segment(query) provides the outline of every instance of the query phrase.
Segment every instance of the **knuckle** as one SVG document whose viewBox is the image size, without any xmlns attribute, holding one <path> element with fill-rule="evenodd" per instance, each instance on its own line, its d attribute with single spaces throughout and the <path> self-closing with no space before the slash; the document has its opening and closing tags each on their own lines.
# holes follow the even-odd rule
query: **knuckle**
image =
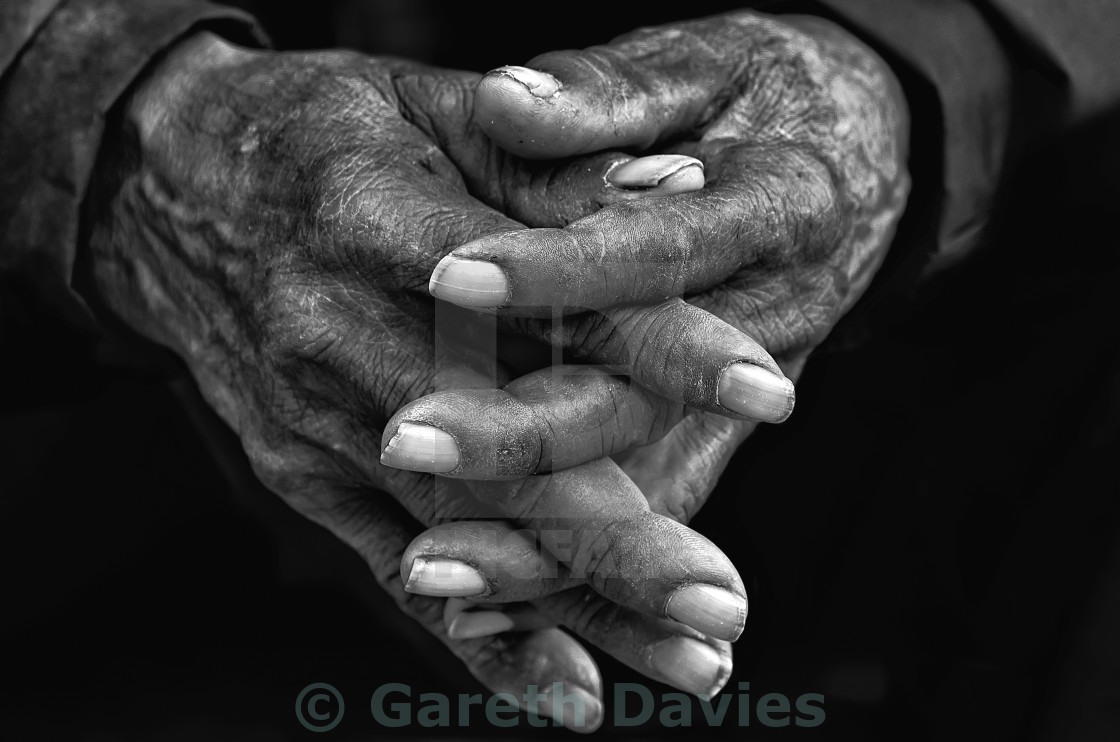
<svg viewBox="0 0 1120 742">
<path fill-rule="evenodd" d="M 590 591 L 586 591 L 582 599 L 572 602 L 565 613 L 563 623 L 573 631 L 582 635 L 588 634 L 595 635 L 609 630 L 615 610 L 613 605 Z"/>
<path fill-rule="evenodd" d="M 803 257 L 810 260 L 822 254 L 828 254 L 835 250 L 843 234 L 845 211 L 842 207 L 838 189 L 832 172 L 824 162 L 799 152 L 792 164 L 795 186 L 787 199 L 786 211 L 791 242 Z"/>
<path fill-rule="evenodd" d="M 294 276 L 275 276 L 270 282 L 259 310 L 263 319 L 260 340 L 261 350 L 265 357 L 282 365 L 297 361 L 320 361 L 340 344 L 344 336 L 344 329 L 338 319 L 341 313 L 338 301 L 326 290 Z"/>
<path fill-rule="evenodd" d="M 634 354 L 630 344 L 630 334 L 624 331 L 623 327 L 636 311 L 628 308 L 620 308 L 607 313 L 596 311 L 589 311 L 571 323 L 567 323 L 566 343 L 577 359 L 588 360 L 626 372 L 634 362 Z"/>
<path fill-rule="evenodd" d="M 299 444 L 282 442 L 269 439 L 281 437 L 256 434 L 242 435 L 242 445 L 255 475 L 265 487 L 286 499 L 299 498 L 307 492 L 313 482 L 321 472 L 322 467 L 317 455 L 307 447 Z"/>
<path fill-rule="evenodd" d="M 281 372 L 281 376 L 293 387 L 292 395 L 331 400 L 346 399 L 365 410 L 374 412 L 382 424 L 399 407 L 430 392 L 434 385 L 434 338 L 432 328 L 419 317 L 398 308 L 375 303 L 376 297 L 352 292 L 340 284 L 306 281 L 297 276 L 280 276 L 272 280 L 257 310 L 263 318 L 259 332 L 260 353 L 266 362 Z"/>
<path fill-rule="evenodd" d="M 404 349 L 395 349 L 376 354 L 368 360 L 369 365 L 362 372 L 365 397 L 364 402 L 369 405 L 386 421 L 399 409 L 405 405 L 435 391 L 435 379 L 432 370 L 432 359 Z"/>
<path fill-rule="evenodd" d="M 677 485 L 684 484 L 679 497 L 668 499 L 663 502 L 663 515 L 679 523 L 687 524 L 696 509 L 696 503 L 701 500 L 706 494 L 697 491 L 698 487 L 688 480 L 682 483 L 678 481 Z"/>
<path fill-rule="evenodd" d="M 847 281 L 839 270 L 826 266 L 815 266 L 802 270 L 789 270 L 761 284 L 742 286 L 729 292 L 727 311 L 722 313 L 728 321 L 739 329 L 757 338 L 762 346 L 771 354 L 780 354 L 795 349 L 813 347 L 821 342 L 836 323 L 841 303 L 847 292 Z"/>
</svg>

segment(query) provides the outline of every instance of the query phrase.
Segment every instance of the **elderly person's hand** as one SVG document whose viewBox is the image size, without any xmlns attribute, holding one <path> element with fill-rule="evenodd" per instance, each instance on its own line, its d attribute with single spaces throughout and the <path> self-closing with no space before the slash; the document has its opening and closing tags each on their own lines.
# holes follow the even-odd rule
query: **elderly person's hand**
<svg viewBox="0 0 1120 742">
<path fill-rule="evenodd" d="M 470 387 L 490 390 L 511 380 L 505 368 L 436 333 L 471 335 L 469 318 L 436 321 L 427 277 L 451 248 L 493 234 L 525 228 L 490 206 L 525 214 L 546 206 L 582 216 L 600 205 L 698 188 L 695 168 L 643 192 L 618 187 L 603 177 L 622 161 L 640 169 L 649 165 L 616 153 L 535 165 L 499 151 L 470 121 L 471 95 L 480 77 L 347 53 L 278 53 L 247 50 L 201 33 L 177 45 L 129 96 L 102 153 L 90 196 L 92 276 L 102 302 L 132 328 L 178 353 L 209 403 L 238 434 L 259 478 L 297 510 L 331 530 L 359 552 L 406 612 L 447 643 L 491 689 L 522 693 L 529 684 L 548 690 L 554 680 L 587 699 L 587 728 L 598 720 L 600 683 L 593 661 L 575 640 L 555 629 L 464 641 L 450 640 L 441 619 L 445 601 L 406 593 L 397 576 L 403 550 L 422 527 L 486 510 L 538 531 L 558 523 L 586 548 L 579 557 L 594 589 L 582 598 L 585 609 L 610 606 L 610 628 L 626 623 L 625 640 L 611 642 L 615 656 L 675 685 L 711 689 L 730 666 L 726 640 L 738 635 L 745 619 L 745 591 L 732 565 L 715 546 L 677 521 L 652 513 L 637 487 L 605 456 L 644 441 L 653 431 L 641 429 L 610 443 L 619 380 L 605 373 L 577 378 L 563 404 L 548 402 L 558 431 L 582 425 L 588 414 L 603 421 L 601 443 L 542 488 L 539 480 L 477 484 L 472 493 L 443 499 L 429 476 L 387 467 L 378 462 L 383 428 L 397 408 L 433 390 Z M 503 592 L 483 574 L 427 560 L 411 576 L 412 591 L 474 595 Z M 775 362 L 753 340 L 727 327 L 723 341 L 771 387 L 787 387 Z M 505 395 L 525 409 L 510 419 L 526 430 L 542 393 L 538 378 L 529 376 Z M 701 684 L 677 672 L 682 656 L 698 657 L 708 678 Z M 545 460 L 526 448 L 505 470 L 514 477 Z M 688 366 L 719 361 L 700 346 Z M 602 633 L 593 610 L 584 610 L 588 634 Z M 487 206 L 467 189 L 483 182 Z M 768 416 L 769 408 L 748 405 L 747 412 Z M 551 696 L 537 710 L 549 714 Z"/>
<path fill-rule="evenodd" d="M 568 358 L 621 371 L 639 382 L 619 396 L 610 452 L 656 510 L 684 522 L 702 505 L 733 451 L 755 427 L 753 420 L 780 421 L 790 409 L 781 388 L 736 383 L 766 364 L 743 365 L 738 345 L 724 341 L 729 326 L 758 339 L 794 379 L 806 358 L 863 292 L 883 259 L 907 195 L 907 107 L 895 78 L 884 62 L 851 35 L 819 17 L 767 17 L 744 12 L 633 32 L 603 47 L 543 54 L 522 67 L 504 67 L 484 77 L 476 94 L 475 121 L 508 152 L 534 158 L 557 158 L 620 147 L 639 154 L 686 153 L 702 160 L 708 180 L 703 190 L 609 205 L 588 217 L 559 203 L 523 202 L 510 215 L 540 229 L 487 236 L 454 250 L 433 273 L 430 290 L 439 299 L 501 315 L 503 322 L 562 348 Z M 527 429 L 509 405 L 492 404 L 494 392 L 448 391 L 420 400 L 397 413 L 386 432 L 388 460 L 399 466 L 479 479 L 533 473 L 538 459 L 496 468 L 502 452 L 548 445 L 550 466 L 576 463 L 599 453 L 580 435 L 556 429 L 549 414 L 538 414 Z M 518 599 L 550 596 L 571 583 L 561 580 L 501 580 L 523 566 L 526 551 L 494 547 L 501 524 L 460 522 L 431 529 L 412 545 L 405 559 L 453 557 L 480 567 Z M 451 452 L 434 468 L 398 455 L 403 437 L 433 441 Z M 612 171 L 613 182 L 639 187 L 657 184 L 657 168 L 629 165 Z M 600 430 L 595 411 L 570 432 Z M 558 312 L 568 315 L 562 323 L 531 319 Z M 555 618 L 553 597 L 536 602 Z M 517 622 L 488 621 L 496 629 Z"/>
</svg>

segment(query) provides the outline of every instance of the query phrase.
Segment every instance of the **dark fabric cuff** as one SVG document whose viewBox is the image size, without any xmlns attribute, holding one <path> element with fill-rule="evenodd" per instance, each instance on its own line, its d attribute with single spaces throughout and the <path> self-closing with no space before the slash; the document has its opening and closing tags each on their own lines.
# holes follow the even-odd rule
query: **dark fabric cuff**
<svg viewBox="0 0 1120 742">
<path fill-rule="evenodd" d="M 238 10 L 195 0 L 72 0 L 55 9 L 0 80 L 0 244 L 0 277 L 6 293 L 17 291 L 35 305 L 33 313 L 46 312 L 72 326 L 92 331 L 95 326 L 88 308 L 70 284 L 79 238 L 80 209 L 100 144 L 106 113 L 155 56 L 192 30 L 204 27 L 243 43 L 259 46 L 268 43 L 252 17 Z"/>
<path fill-rule="evenodd" d="M 982 12 L 971 4 L 957 0 L 934 2 L 923 0 L 818 0 L 882 46 L 886 47 L 929 81 L 937 95 L 941 118 L 942 142 L 912 141 L 912 147 L 941 146 L 942 184 L 937 248 L 928 268 L 936 269 L 957 261 L 975 244 L 988 218 L 1006 154 L 1012 99 L 1012 70 L 1008 54 Z"/>
<path fill-rule="evenodd" d="M 7 70 L 14 60 L 63 0 L 10 0 L 0 5 L 0 71 Z"/>
</svg>

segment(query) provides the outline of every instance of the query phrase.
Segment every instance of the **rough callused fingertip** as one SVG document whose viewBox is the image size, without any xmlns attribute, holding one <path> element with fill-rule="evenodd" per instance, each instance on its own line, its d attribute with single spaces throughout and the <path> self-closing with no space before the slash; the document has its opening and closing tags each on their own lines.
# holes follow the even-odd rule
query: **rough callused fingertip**
<svg viewBox="0 0 1120 742">
<path fill-rule="evenodd" d="M 754 364 L 740 362 L 729 365 L 721 374 L 718 384 L 718 403 L 730 411 L 764 422 L 779 423 L 787 419 L 793 411 L 795 400 L 795 387 L 791 381 Z"/>
<path fill-rule="evenodd" d="M 506 613 L 500 611 L 478 610 L 459 612 L 447 627 L 448 636 L 452 639 L 461 640 L 480 638 L 497 634 L 513 629 L 515 625 L 514 619 Z"/>
<path fill-rule="evenodd" d="M 747 611 L 747 600 L 723 588 L 707 584 L 696 583 L 679 588 L 670 597 L 666 605 L 666 613 L 668 617 L 712 637 L 728 641 L 735 641 L 741 634 L 745 626 Z"/>
<path fill-rule="evenodd" d="M 700 160 L 684 155 L 672 154 L 639 157 L 619 164 L 610 169 L 606 176 L 609 183 L 617 188 L 628 189 L 655 189 L 660 193 L 666 191 L 665 195 L 702 189 L 704 184 L 704 165 Z"/>
<path fill-rule="evenodd" d="M 464 259 L 449 254 L 441 260 L 434 270 L 429 282 L 429 292 L 434 297 L 457 305 L 472 308 L 496 308 L 506 304 L 509 298 L 510 286 L 508 278 L 500 267 L 488 261 Z"/>
<path fill-rule="evenodd" d="M 562 87 L 561 83 L 554 77 L 547 73 L 520 66 L 507 65 L 491 71 L 486 75 L 496 77 L 507 77 L 515 80 L 527 89 L 535 98 L 549 98 L 556 94 Z"/>
<path fill-rule="evenodd" d="M 689 637 L 675 637 L 658 643 L 651 648 L 647 660 L 650 666 L 671 685 L 696 695 L 706 695 L 711 698 L 720 692 L 730 677 L 732 668 L 730 654 L 724 655 L 702 641 Z"/>
<path fill-rule="evenodd" d="M 440 597 L 476 597 L 486 594 L 488 587 L 486 581 L 477 569 L 461 561 L 434 557 L 415 557 L 405 584 L 405 591 L 413 594 Z"/>
<path fill-rule="evenodd" d="M 432 426 L 406 422 L 402 422 L 382 452 L 380 462 L 384 465 L 403 470 L 431 473 L 447 473 L 459 468 L 461 457 L 458 446 L 454 438 L 446 432 Z"/>
</svg>

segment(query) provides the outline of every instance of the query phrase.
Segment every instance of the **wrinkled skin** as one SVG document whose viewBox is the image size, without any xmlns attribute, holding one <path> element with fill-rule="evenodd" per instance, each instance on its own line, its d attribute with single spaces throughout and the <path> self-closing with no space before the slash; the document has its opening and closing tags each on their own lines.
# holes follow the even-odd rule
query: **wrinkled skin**
<svg viewBox="0 0 1120 742">
<path fill-rule="evenodd" d="M 654 372 L 696 325 L 693 316 L 679 323 L 680 304 L 610 307 L 615 302 L 655 302 L 677 294 L 756 339 L 777 358 L 790 378 L 797 377 L 806 359 L 865 290 L 885 254 L 910 186 L 905 164 L 908 123 L 905 102 L 890 69 L 865 46 L 831 23 L 813 17 L 769 17 L 747 12 L 632 32 L 602 47 L 540 55 L 525 66 L 554 75 L 560 89 L 543 99 L 531 95 L 502 69 L 485 77 L 477 93 L 476 119 L 489 136 L 508 150 L 536 158 L 571 156 L 604 148 L 624 147 L 636 152 L 684 152 L 704 161 L 707 177 L 704 191 L 608 206 L 586 217 L 558 206 L 548 224 L 513 209 L 510 214 L 546 229 L 497 235 L 453 251 L 453 255 L 496 262 L 511 279 L 510 301 L 492 309 L 511 325 L 563 348 L 575 360 L 610 365 L 663 392 L 674 385 Z M 656 510 L 685 522 L 702 506 L 734 451 L 757 424 L 693 408 L 661 439 L 614 456 Z M 451 410 L 476 398 L 474 391 L 439 394 L 440 414 L 421 401 L 398 413 L 395 423 L 424 410 L 427 424 L 453 426 Z M 534 305 L 599 307 L 597 312 L 571 315 L 564 325 L 517 316 L 536 313 Z M 445 554 L 436 528 L 411 553 Z M 447 549 L 463 529 L 446 526 Z"/>
<path fill-rule="evenodd" d="M 910 189 L 906 163 L 909 124 L 906 105 L 899 85 L 885 63 L 841 29 L 814 17 L 786 18 L 780 23 L 754 13 L 732 15 L 732 33 L 741 34 L 727 61 L 737 66 L 729 87 L 738 93 L 727 99 L 727 88 L 714 94 L 715 111 L 706 110 L 691 135 L 688 142 L 672 147 L 704 159 L 710 174 L 718 178 L 718 161 L 727 139 L 747 146 L 751 168 L 769 169 L 788 182 L 803 182 L 798 155 L 805 155 L 813 165 L 824 165 L 828 186 L 822 194 L 793 191 L 778 211 L 809 215 L 799 235 L 795 224 L 792 251 L 739 270 L 723 284 L 688 299 L 756 338 L 779 362 L 789 377 L 796 380 L 808 356 L 866 290 L 885 255 Z M 697 411 L 661 442 L 620 459 L 624 469 L 654 501 L 685 523 L 702 505 L 735 450 L 758 425 Z M 656 31 L 635 34 L 636 45 L 663 49 L 671 44 Z M 681 29 L 702 44 L 718 21 L 701 22 Z M 829 205 L 816 214 L 815 202 Z M 794 151 L 787 158 L 778 154 L 786 148 Z"/>
<path fill-rule="evenodd" d="M 452 642 L 441 621 L 444 600 L 407 594 L 397 576 L 402 553 L 419 528 L 437 521 L 432 477 L 390 469 L 377 462 L 382 427 L 399 406 L 435 389 L 504 383 L 509 375 L 490 358 L 450 353 L 437 359 L 433 300 L 424 292 L 431 269 L 448 250 L 485 234 L 524 227 L 471 197 L 451 155 L 482 168 L 503 184 L 504 202 L 564 203 L 599 189 L 598 202 L 634 197 L 605 187 L 602 173 L 620 156 L 533 167 L 505 155 L 469 124 L 469 97 L 479 77 L 346 53 L 281 54 L 243 50 L 207 33 L 179 44 L 125 101 L 118 136 L 106 142 L 90 194 L 92 275 L 101 302 L 137 332 L 172 349 L 184 360 L 209 404 L 239 436 L 258 478 L 299 512 L 323 525 L 357 550 L 404 610 L 450 646 L 491 690 L 516 692 L 561 681 L 598 699 L 602 682 L 588 653 L 568 635 L 550 628 L 512 636 Z M 614 644 L 622 659 L 646 670 L 642 653 L 660 640 L 686 638 L 711 645 L 729 669 L 729 645 L 662 618 L 664 606 L 640 604 L 646 614 L 614 605 L 611 626 L 599 625 L 600 606 L 612 601 L 588 591 L 580 600 L 556 611 L 553 618 L 592 640 L 607 644 L 611 627 L 626 624 L 628 641 Z M 691 559 L 715 582 L 742 595 L 742 584 L 726 557 L 698 534 L 652 512 L 640 493 L 610 461 L 602 458 L 594 467 L 565 475 L 575 495 L 613 484 L 619 501 L 642 515 L 640 524 L 688 545 L 663 556 L 686 567 Z M 537 502 L 503 503 L 531 525 Z M 454 501 L 439 515 L 470 513 Z M 640 544 L 660 548 L 666 538 L 644 537 Z"/>
<path fill-rule="evenodd" d="M 431 478 L 377 465 L 381 429 L 398 407 L 437 388 L 491 387 L 509 378 L 485 359 L 462 358 L 440 368 L 432 360 L 432 304 L 422 294 L 435 263 L 450 250 L 484 236 L 528 226 L 561 226 L 631 197 L 602 187 L 602 176 L 621 156 L 616 152 L 528 167 L 492 145 L 469 122 L 469 96 L 479 78 L 342 54 L 278 55 L 245 52 L 206 36 L 185 43 L 128 102 L 123 140 L 107 150 L 94 191 L 93 265 L 99 291 L 112 309 L 139 332 L 174 349 L 186 361 L 210 404 L 240 435 L 258 476 L 298 510 L 327 527 L 360 552 L 403 608 L 446 642 L 439 600 L 405 594 L 396 575 L 401 555 L 416 529 L 400 507 L 370 493 L 385 489 L 420 523 L 433 524 Z M 755 144 L 777 158 L 759 169 L 777 184 L 796 173 L 780 155 L 809 153 L 828 174 L 805 202 L 793 195 L 770 202 L 767 230 L 788 239 L 737 272 L 715 277 L 725 264 L 660 296 L 613 298 L 653 300 L 678 293 L 764 342 L 792 372 L 866 285 L 883 252 L 905 195 L 903 115 L 897 90 L 860 91 L 860 104 L 846 114 L 865 130 L 857 114 L 885 119 L 883 144 L 836 136 L 844 117 L 822 105 L 819 97 L 794 89 L 774 104 L 778 111 L 806 103 L 833 125 L 832 135 L 815 119 L 789 144 L 782 126 Z M 684 521 L 695 511 L 752 423 L 706 412 L 688 415 L 657 443 L 615 455 L 656 511 Z M 548 629 L 448 644 L 492 690 L 560 680 L 599 693 L 594 663 L 565 634 Z M 727 646 L 577 588 L 542 601 L 542 609 L 589 640 L 609 645 L 623 627 L 631 639 L 619 658 L 658 678 L 643 662 L 642 648 L 681 634 L 707 642 L 729 660 Z M 557 156 L 614 147 L 666 146 L 696 153 L 708 165 L 709 185 L 718 184 L 737 160 L 720 161 L 724 133 L 740 138 L 753 107 L 743 96 L 708 97 L 699 141 L 672 128 L 643 141 L 607 138 Z M 818 39 L 828 75 L 845 82 L 852 69 L 890 78 L 875 58 L 834 28 L 805 21 L 807 38 Z M 600 320 L 577 318 L 559 332 L 516 319 L 515 329 L 562 344 L 577 359 L 633 368 L 632 358 L 603 357 L 594 321 L 619 322 L 606 311 Z M 799 218 L 807 204 L 830 206 L 807 242 Z M 832 187 L 859 181 L 861 173 L 879 181 L 869 194 Z M 701 27 L 683 48 L 696 54 L 708 45 Z M 704 255 L 694 251 L 677 256 L 703 265 Z M 725 54 L 726 42 L 707 51 Z M 724 584 L 735 590 L 733 570 Z"/>
</svg>

